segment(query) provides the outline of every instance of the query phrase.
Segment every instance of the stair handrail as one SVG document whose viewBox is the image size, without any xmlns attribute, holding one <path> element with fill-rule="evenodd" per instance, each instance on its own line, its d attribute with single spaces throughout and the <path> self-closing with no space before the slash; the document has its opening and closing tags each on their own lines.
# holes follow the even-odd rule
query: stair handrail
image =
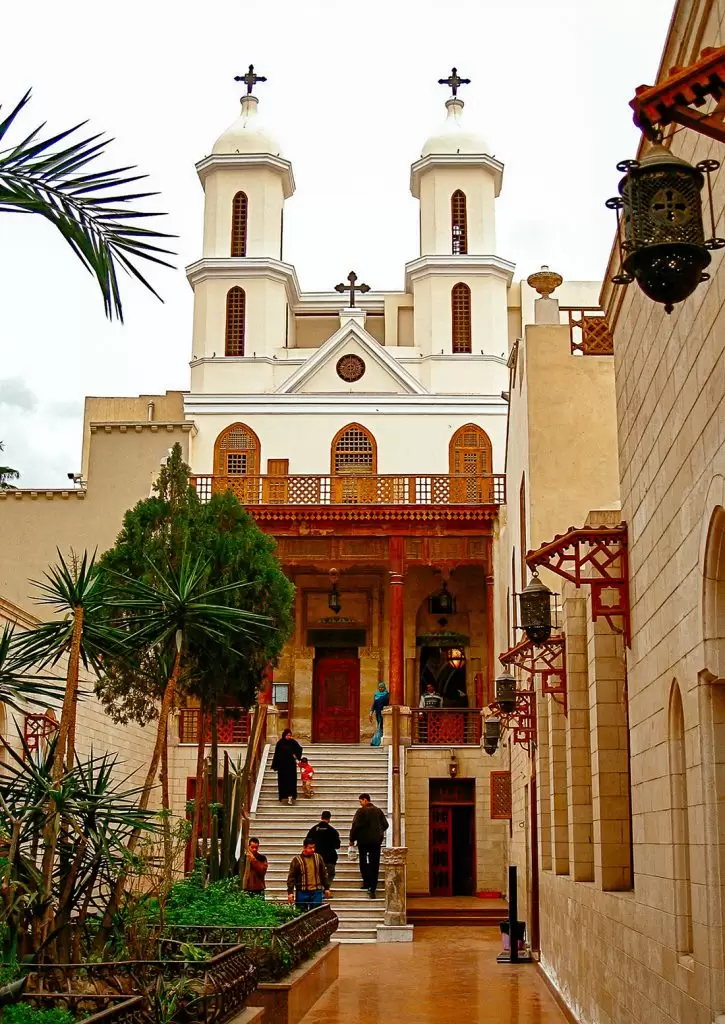
<svg viewBox="0 0 725 1024">
<path fill-rule="evenodd" d="M 271 744 L 266 742 L 260 761 L 250 809 L 252 815 L 257 813 L 264 777 L 271 748 Z"/>
<path fill-rule="evenodd" d="M 267 713 L 268 705 L 259 703 L 256 707 L 249 739 L 247 746 L 244 766 L 242 770 L 242 850 L 246 849 L 248 843 L 252 797 L 256 784 L 258 772 L 266 740 Z"/>
</svg>

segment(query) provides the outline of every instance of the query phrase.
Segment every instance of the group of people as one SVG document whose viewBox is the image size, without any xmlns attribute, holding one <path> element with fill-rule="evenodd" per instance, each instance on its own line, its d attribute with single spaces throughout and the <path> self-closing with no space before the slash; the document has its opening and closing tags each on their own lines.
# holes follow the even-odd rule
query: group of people
<svg viewBox="0 0 725 1024">
<path fill-rule="evenodd" d="M 335 875 L 341 841 L 339 833 L 331 824 L 331 811 L 322 811 L 319 821 L 307 831 L 301 852 L 291 859 L 287 881 L 288 900 L 306 908 L 320 905 L 324 898 L 330 898 L 330 888 Z M 389 824 L 383 811 L 371 802 L 370 793 L 361 793 L 359 797 L 360 806 L 354 816 L 349 835 L 349 847 L 357 847 L 362 884 L 361 888 L 367 890 L 371 898 L 375 898 L 378 884 L 381 847 Z M 307 758 L 303 757 L 302 747 L 293 737 L 291 729 L 286 727 L 276 745 L 271 767 L 277 773 L 279 802 L 283 804 L 293 805 L 298 795 L 298 769 L 302 779 L 303 797 L 313 797 L 314 769 Z M 242 887 L 248 894 L 264 897 L 268 859 L 259 852 L 259 839 L 251 836 L 248 843 Z M 378 726 L 382 730 L 382 706 L 379 711 Z M 370 716 L 378 710 L 374 703 Z"/>
</svg>

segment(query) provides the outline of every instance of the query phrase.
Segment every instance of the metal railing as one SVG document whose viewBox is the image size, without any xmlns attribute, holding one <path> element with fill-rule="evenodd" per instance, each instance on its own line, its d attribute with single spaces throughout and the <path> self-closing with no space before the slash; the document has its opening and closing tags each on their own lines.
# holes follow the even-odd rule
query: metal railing
<svg viewBox="0 0 725 1024">
<path fill-rule="evenodd" d="M 470 709 L 449 708 L 448 709 L 411 709 L 411 741 L 413 745 L 434 746 L 479 745 L 481 740 L 481 709 Z"/>
<path fill-rule="evenodd" d="M 220 745 L 246 744 L 249 740 L 250 730 L 250 712 L 243 708 L 218 708 L 217 713 L 217 738 Z M 186 708 L 179 711 L 179 743 L 198 743 L 201 724 L 201 710 L 197 708 Z M 206 715 L 205 730 L 205 742 L 211 742 L 211 722 L 210 717 Z"/>
<path fill-rule="evenodd" d="M 602 309 L 598 307 L 571 307 L 561 306 L 559 310 L 568 314 L 568 321 L 570 333 L 571 353 L 577 355 L 613 355 L 614 351 L 613 340 L 607 319 Z"/>
<path fill-rule="evenodd" d="M 466 505 L 505 504 L 505 474 L 462 475 L 331 475 L 252 476 L 229 476 L 197 475 L 190 478 L 201 501 L 206 502 L 215 494 L 231 490 L 244 505 Z"/>
</svg>

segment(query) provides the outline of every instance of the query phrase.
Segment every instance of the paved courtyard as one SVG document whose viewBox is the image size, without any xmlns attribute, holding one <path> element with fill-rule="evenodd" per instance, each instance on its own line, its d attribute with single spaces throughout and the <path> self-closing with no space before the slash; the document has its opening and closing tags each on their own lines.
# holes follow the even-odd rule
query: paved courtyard
<svg viewBox="0 0 725 1024">
<path fill-rule="evenodd" d="M 458 1021 L 468 1024 L 562 1024 L 566 1021 L 534 965 L 510 966 L 496 964 L 496 956 L 500 949 L 500 936 L 494 928 L 422 928 L 416 928 L 414 943 L 404 944 L 344 945 L 340 951 L 340 977 L 304 1019 L 303 1024 L 379 1024 L 385 1022 L 412 1024 L 451 1024 Z"/>
</svg>

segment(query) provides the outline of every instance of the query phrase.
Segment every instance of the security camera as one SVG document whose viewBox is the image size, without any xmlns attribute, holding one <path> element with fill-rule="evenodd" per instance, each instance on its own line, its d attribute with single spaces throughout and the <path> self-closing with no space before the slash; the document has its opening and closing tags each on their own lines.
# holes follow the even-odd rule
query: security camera
<svg viewBox="0 0 725 1024">
<path fill-rule="evenodd" d="M 77 486 L 84 486 L 85 482 L 81 472 L 73 473 L 75 472 L 67 472 L 67 478 L 73 482 Z"/>
</svg>

